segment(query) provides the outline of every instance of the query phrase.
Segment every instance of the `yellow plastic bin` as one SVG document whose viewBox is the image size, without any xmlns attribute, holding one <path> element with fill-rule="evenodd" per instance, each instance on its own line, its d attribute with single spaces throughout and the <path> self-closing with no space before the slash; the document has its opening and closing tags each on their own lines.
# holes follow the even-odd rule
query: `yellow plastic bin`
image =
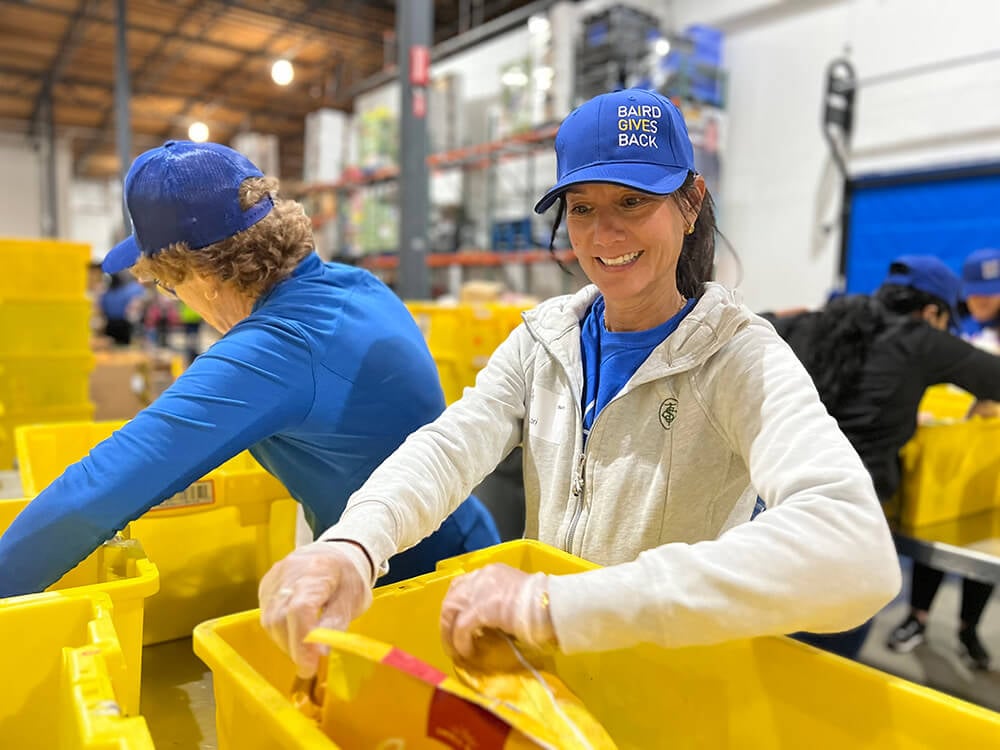
<svg viewBox="0 0 1000 750">
<path fill-rule="evenodd" d="M 996 449 L 1000 442 L 1000 419 L 974 418 L 964 422 L 920 426 L 911 440 L 902 450 L 902 477 L 899 495 L 901 525 L 909 528 L 925 526 L 973 514 L 1000 505 L 1000 452 Z"/>
<path fill-rule="evenodd" d="M 964 420 L 975 401 L 975 397 L 962 389 L 950 384 L 939 384 L 926 389 L 918 408 L 919 413 L 935 420 L 947 421 Z"/>
<path fill-rule="evenodd" d="M 0 277 L 0 298 L 32 296 L 47 299 L 73 297 L 83 298 L 87 288 L 87 276 L 91 253 L 89 244 L 46 239 L 0 238 L 0 268 L 4 269 Z"/>
<path fill-rule="evenodd" d="M 89 402 L 66 406 L 46 406 L 23 410 L 18 410 L 0 401 L 0 421 L 0 469 L 7 470 L 13 468 L 16 455 L 15 434 L 18 427 L 26 425 L 44 424 L 88 420 L 94 418 L 95 406 Z M 24 490 L 26 495 L 35 494 Z"/>
<path fill-rule="evenodd" d="M 160 579 L 155 566 L 146 557 L 139 543 L 131 539 L 105 544 L 49 588 L 50 593 L 31 594 L 0 599 L 0 617 L 12 607 L 30 608 L 35 601 L 40 604 L 61 598 L 88 597 L 99 599 L 104 595 L 114 604 L 114 609 L 107 608 L 117 634 L 116 639 L 123 661 L 123 672 L 116 677 L 116 693 L 119 705 L 125 714 L 134 715 L 139 713 L 139 689 L 142 666 L 142 614 L 144 601 L 155 593 Z M 0 500 L 0 533 L 5 531 L 28 500 Z M 0 641 L 19 650 L 27 649 L 23 641 L 19 638 Z M 0 670 L 10 684 L 21 673 Z M 1 741 L 0 747 L 9 747 Z"/>
<path fill-rule="evenodd" d="M 461 398 L 464 388 L 474 384 L 476 371 L 472 364 L 473 358 L 471 343 L 474 335 L 475 321 L 467 305 L 445 305 L 429 302 L 407 302 L 406 306 L 423 334 L 437 368 L 447 405 Z"/>
<path fill-rule="evenodd" d="M 152 644 L 190 636 L 195 624 L 211 618 L 256 607 L 259 577 L 294 547 L 296 506 L 285 487 L 244 451 L 129 525 L 129 535 L 139 540 L 160 573 L 160 593 L 146 604 L 144 643 Z M 51 424 L 19 428 L 16 433 L 17 453 L 23 488 L 27 494 L 36 494 L 60 474 L 67 465 L 85 456 L 91 448 L 125 423 L 108 422 Z"/>
<path fill-rule="evenodd" d="M 129 693 L 132 680 L 112 619 L 113 603 L 108 596 L 98 593 L 87 594 L 51 593 L 0 600 L 0 672 L 5 678 L 0 689 L 0 746 L 7 748 L 51 748 L 55 750 L 153 750 L 153 744 L 144 719 L 138 716 L 127 716 L 125 696 Z"/>
<path fill-rule="evenodd" d="M 669 650 L 648 646 L 608 653 L 556 657 L 555 672 L 582 699 L 623 750 L 755 748 L 761 750 L 796 748 L 926 750 L 943 747 L 988 747 L 1000 734 L 1000 715 L 787 638 L 760 638 L 710 647 Z M 201 624 L 195 631 L 194 649 L 214 673 L 219 750 L 330 750 L 335 745 L 286 698 L 295 676 L 294 667 L 261 629 L 257 610 Z M 591 568 L 591 564 L 533 541 L 516 541 L 440 563 L 436 572 L 377 590 L 371 609 L 353 625 L 352 630 L 397 646 L 445 672 L 452 671 L 441 646 L 438 627 L 441 600 L 454 576 L 492 562 L 504 562 L 526 570 L 564 574 Z"/>
<path fill-rule="evenodd" d="M 90 320 L 93 313 L 93 303 L 84 297 L 82 289 L 76 298 L 11 297 L 0 295 L 0 357 L 11 355 L 30 355 L 47 357 L 55 353 L 88 352 L 90 347 Z"/>
<path fill-rule="evenodd" d="M 50 407 L 83 408 L 89 405 L 90 373 L 94 369 L 95 359 L 88 351 L 77 354 L 35 355 L 20 355 L 0 356 L 0 402 L 5 403 L 11 411 L 28 411 Z"/>
</svg>

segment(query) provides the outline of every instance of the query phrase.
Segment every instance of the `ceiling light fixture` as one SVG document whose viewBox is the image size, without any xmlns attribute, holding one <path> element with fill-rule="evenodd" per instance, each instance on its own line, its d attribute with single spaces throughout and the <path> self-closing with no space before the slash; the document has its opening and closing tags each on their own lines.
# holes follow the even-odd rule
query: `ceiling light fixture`
<svg viewBox="0 0 1000 750">
<path fill-rule="evenodd" d="M 188 128 L 188 135 L 190 140 L 199 143 L 206 142 L 209 137 L 209 128 L 203 121 L 193 121 Z"/>
<path fill-rule="evenodd" d="M 292 63 L 286 59 L 278 59 L 273 64 L 271 70 L 271 76 L 274 82 L 281 86 L 287 86 L 294 80 L 294 69 Z"/>
</svg>

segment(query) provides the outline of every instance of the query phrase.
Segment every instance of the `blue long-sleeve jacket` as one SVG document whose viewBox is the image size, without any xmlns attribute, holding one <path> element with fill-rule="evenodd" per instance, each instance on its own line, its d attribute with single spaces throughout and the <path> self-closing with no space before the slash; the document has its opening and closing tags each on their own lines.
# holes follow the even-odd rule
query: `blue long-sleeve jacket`
<svg viewBox="0 0 1000 750">
<path fill-rule="evenodd" d="M 150 406 L 66 471 L 32 501 L 0 539 L 0 597 L 36 592 L 50 585 L 126 524 L 246 448 L 303 504 L 316 534 L 337 521 L 349 497 L 410 432 L 439 416 L 445 405 L 435 366 L 417 326 L 400 300 L 369 272 L 337 264 L 325 264 L 313 253 L 301 262 L 292 275 L 259 299 L 248 316 L 193 362 L 190 368 Z M 392 580 L 427 572 L 438 559 L 499 542 L 491 517 L 477 499 L 469 498 L 435 534 L 393 560 Z"/>
</svg>

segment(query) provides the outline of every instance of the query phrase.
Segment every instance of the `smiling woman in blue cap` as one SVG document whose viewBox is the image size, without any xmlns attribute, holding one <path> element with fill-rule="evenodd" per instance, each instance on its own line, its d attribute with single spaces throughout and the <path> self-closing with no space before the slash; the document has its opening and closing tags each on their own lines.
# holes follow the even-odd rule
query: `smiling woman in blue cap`
<svg viewBox="0 0 1000 750">
<path fill-rule="evenodd" d="M 399 299 L 369 272 L 322 261 L 314 251 L 310 221 L 297 202 L 276 198 L 277 180 L 267 178 L 241 154 L 219 144 L 171 141 L 138 157 L 125 180 L 125 196 L 135 233 L 110 251 L 102 264 L 108 274 L 128 269 L 183 301 L 223 335 L 156 401 L 60 476 L 27 506 L 0 539 L 0 597 L 43 590 L 132 520 L 247 448 L 305 508 L 310 525 L 319 532 L 337 521 L 349 496 L 408 434 L 439 415 L 445 405 L 434 362 L 413 319 Z M 491 517 L 477 499 L 462 501 L 434 535 L 393 562 L 395 576 L 406 577 L 433 570 L 436 560 L 499 542 Z M 371 566 L 362 549 L 352 543 L 320 542 L 302 548 L 306 557 L 319 546 L 369 574 Z"/>
<path fill-rule="evenodd" d="M 558 181 L 535 206 L 540 213 L 554 205 L 565 215 L 573 251 L 592 284 L 574 295 L 555 298 L 524 314 L 524 321 L 497 350 L 473 387 L 432 424 L 414 434 L 352 497 L 341 519 L 322 536 L 355 540 L 381 568 L 392 555 L 424 538 L 515 446 L 523 445 L 527 535 L 607 567 L 571 576 L 528 575 L 501 564 L 456 579 L 442 606 L 442 632 L 446 647 L 463 659 L 475 656 L 478 633 L 495 627 L 528 644 L 571 652 L 612 650 L 644 642 L 676 647 L 799 630 L 841 630 L 860 624 L 896 594 L 901 579 L 892 540 L 865 467 L 820 402 L 809 376 L 772 327 L 741 304 L 733 292 L 711 281 L 716 230 L 712 200 L 694 166 L 692 146 L 680 111 L 666 97 L 632 88 L 594 98 L 565 118 L 556 139 Z M 367 580 L 332 555 L 323 561 L 293 553 L 266 575 L 261 587 L 262 620 L 277 642 L 310 670 L 317 656 L 299 642 L 321 612 L 325 622 L 344 626 L 367 607 Z M 759 495 L 770 510 L 752 523 L 748 522 Z M 322 589 L 324 599 L 300 597 L 309 588 Z"/>
</svg>

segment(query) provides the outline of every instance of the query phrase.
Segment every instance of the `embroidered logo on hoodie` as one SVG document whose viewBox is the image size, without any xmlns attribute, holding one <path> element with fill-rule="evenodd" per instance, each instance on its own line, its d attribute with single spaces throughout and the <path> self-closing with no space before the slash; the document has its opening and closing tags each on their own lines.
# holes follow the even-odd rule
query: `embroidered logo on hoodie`
<svg viewBox="0 0 1000 750">
<path fill-rule="evenodd" d="M 659 410 L 659 418 L 661 425 L 664 429 L 669 431 L 677 415 L 678 400 L 674 398 L 668 398 L 661 403 Z"/>
</svg>

